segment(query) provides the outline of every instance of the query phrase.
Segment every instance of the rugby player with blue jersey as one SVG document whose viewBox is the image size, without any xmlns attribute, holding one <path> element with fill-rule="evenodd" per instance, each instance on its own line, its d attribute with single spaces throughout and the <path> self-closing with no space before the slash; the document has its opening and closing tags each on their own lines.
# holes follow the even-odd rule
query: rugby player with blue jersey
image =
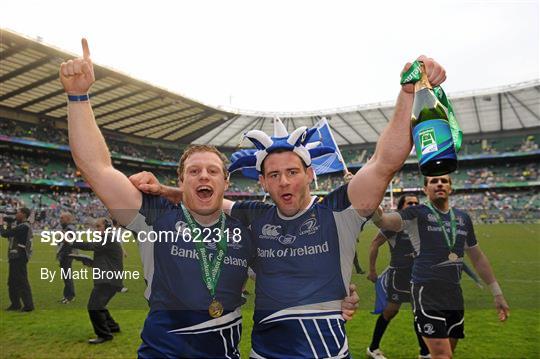
<svg viewBox="0 0 540 359">
<path fill-rule="evenodd" d="M 450 175 L 424 178 L 424 191 L 429 200 L 427 204 L 405 208 L 398 212 L 385 213 L 379 208 L 373 217 L 373 222 L 381 229 L 399 232 L 404 230 L 408 233 L 415 255 L 412 272 L 411 289 L 416 330 L 424 339 L 433 358 L 451 358 L 459 338 L 464 338 L 464 307 L 460 281 L 464 254 L 467 253 L 477 272 L 491 290 L 500 321 L 505 321 L 509 314 L 509 308 L 487 258 L 478 245 L 471 219 L 466 212 L 450 206 L 449 197 L 452 191 Z"/>
<path fill-rule="evenodd" d="M 238 221 L 223 213 L 223 194 L 228 184 L 223 155 L 211 146 L 194 146 L 184 152 L 178 171 L 185 200 L 181 206 L 174 205 L 161 198 L 141 193 L 125 175 L 112 166 L 109 151 L 95 120 L 89 99 L 85 96 L 94 81 L 93 67 L 87 42 L 83 39 L 83 58 L 68 61 L 61 65 L 60 74 L 61 81 L 68 95 L 68 129 L 70 145 L 75 162 L 92 188 L 119 223 L 136 232 L 145 234 L 146 238 L 138 236 L 147 287 L 145 295 L 150 307 L 141 335 L 142 343 L 137 354 L 142 358 L 171 357 L 202 358 L 239 358 L 238 345 L 241 335 L 241 291 L 253 253 L 248 229 Z M 150 238 L 153 233 L 157 238 Z"/>
<path fill-rule="evenodd" d="M 387 304 L 378 318 L 373 332 L 371 344 L 366 350 L 367 356 L 374 359 L 387 359 L 379 348 L 379 345 L 389 323 L 398 313 L 402 303 L 411 302 L 410 284 L 414 253 L 413 248 L 408 235 L 407 231 L 397 232 L 381 230 L 372 241 L 369 254 L 369 272 L 367 278 L 375 283 L 378 277 L 376 270 L 376 262 L 378 254 L 378 250 L 386 241 L 389 245 L 390 253 L 390 264 L 386 271 Z M 406 193 L 400 196 L 397 206 L 397 211 L 411 206 L 415 206 L 419 204 L 418 197 L 412 193 Z M 420 348 L 419 359 L 430 358 L 429 351 L 420 334 L 416 334 Z"/>
<path fill-rule="evenodd" d="M 253 201 L 241 202 L 224 201 L 224 210 L 251 228 L 256 251 L 255 270 L 257 275 L 255 308 L 251 358 L 349 358 L 349 348 L 339 303 L 347 293 L 347 285 L 350 281 L 357 238 L 364 224 L 379 205 L 390 181 L 403 164 L 411 150 L 410 119 L 414 88 L 404 84 L 399 95 L 393 117 L 382 133 L 373 156 L 354 176 L 350 182 L 336 189 L 319 202 L 311 193 L 310 186 L 314 178 L 310 154 L 305 146 L 306 128 L 299 128 L 289 135 L 284 127 L 277 126 L 273 138 L 255 129 L 244 134 L 258 148 L 253 163 L 258 171 L 261 184 L 270 195 L 275 205 Z M 424 62 L 430 82 L 435 86 L 441 84 L 446 78 L 444 69 L 432 59 L 422 56 L 418 59 Z M 177 200 L 182 197 L 177 188 L 170 188 L 155 190 L 155 192 Z M 155 178 L 139 178 L 136 184 L 139 189 L 146 190 L 155 185 Z"/>
</svg>

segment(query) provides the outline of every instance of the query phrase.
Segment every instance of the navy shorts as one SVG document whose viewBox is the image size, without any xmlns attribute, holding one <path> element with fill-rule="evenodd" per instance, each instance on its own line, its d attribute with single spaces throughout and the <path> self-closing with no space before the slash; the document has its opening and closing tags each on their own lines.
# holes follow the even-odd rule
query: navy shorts
<svg viewBox="0 0 540 359">
<path fill-rule="evenodd" d="M 415 325 L 415 329 L 421 336 L 431 338 L 464 338 L 464 311 L 462 291 L 460 286 L 454 284 L 442 282 L 431 282 L 429 283 L 413 283 L 411 287 Z"/>
<path fill-rule="evenodd" d="M 411 285 L 411 273 L 412 269 L 411 267 L 395 268 L 392 267 L 388 269 L 387 286 L 387 301 L 395 303 L 403 303 L 411 301 L 411 291 L 410 293 Z"/>
</svg>

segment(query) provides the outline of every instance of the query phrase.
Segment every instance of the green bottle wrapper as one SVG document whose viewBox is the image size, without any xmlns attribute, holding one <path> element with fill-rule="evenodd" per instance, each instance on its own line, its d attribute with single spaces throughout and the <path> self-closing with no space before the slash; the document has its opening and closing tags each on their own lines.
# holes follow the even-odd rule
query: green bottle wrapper
<svg viewBox="0 0 540 359">
<path fill-rule="evenodd" d="M 442 87 L 437 86 L 432 89 L 438 99 L 447 110 L 449 123 L 456 153 L 461 149 L 463 133 L 456 118 L 451 101 L 447 97 Z M 413 84 L 420 80 L 422 75 L 421 68 L 421 61 L 416 60 L 407 71 L 402 74 L 400 84 Z"/>
</svg>

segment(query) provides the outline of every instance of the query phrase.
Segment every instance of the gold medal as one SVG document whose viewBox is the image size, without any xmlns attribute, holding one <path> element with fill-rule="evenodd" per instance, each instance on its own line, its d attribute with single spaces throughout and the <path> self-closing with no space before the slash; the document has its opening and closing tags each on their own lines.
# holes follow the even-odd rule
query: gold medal
<svg viewBox="0 0 540 359">
<path fill-rule="evenodd" d="M 448 259 L 453 262 L 458 260 L 458 258 L 459 258 L 457 254 L 453 252 L 450 252 L 449 256 L 448 254 Z"/>
<path fill-rule="evenodd" d="M 223 305 L 218 301 L 214 298 L 210 304 L 208 309 L 209 313 L 212 318 L 216 318 L 220 317 L 223 313 Z"/>
</svg>

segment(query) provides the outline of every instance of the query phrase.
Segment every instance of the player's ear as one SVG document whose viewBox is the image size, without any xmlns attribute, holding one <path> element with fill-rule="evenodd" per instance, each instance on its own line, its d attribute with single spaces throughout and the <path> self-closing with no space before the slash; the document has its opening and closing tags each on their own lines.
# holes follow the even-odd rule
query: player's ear
<svg viewBox="0 0 540 359">
<path fill-rule="evenodd" d="M 224 191 L 227 191 L 229 189 L 230 183 L 230 177 L 227 177 L 225 178 Z"/>
<path fill-rule="evenodd" d="M 308 166 L 310 167 L 307 167 L 306 172 L 308 176 L 309 180 L 310 185 L 313 182 L 314 178 L 314 171 L 312 166 Z"/>
<path fill-rule="evenodd" d="M 184 186 L 182 180 L 181 181 L 180 177 L 178 177 L 178 186 L 180 190 L 181 191 L 183 192 L 184 190 Z"/>
<path fill-rule="evenodd" d="M 259 176 L 259 182 L 263 190 L 263 191 L 267 192 L 266 182 L 264 177 L 261 173 Z"/>
</svg>

